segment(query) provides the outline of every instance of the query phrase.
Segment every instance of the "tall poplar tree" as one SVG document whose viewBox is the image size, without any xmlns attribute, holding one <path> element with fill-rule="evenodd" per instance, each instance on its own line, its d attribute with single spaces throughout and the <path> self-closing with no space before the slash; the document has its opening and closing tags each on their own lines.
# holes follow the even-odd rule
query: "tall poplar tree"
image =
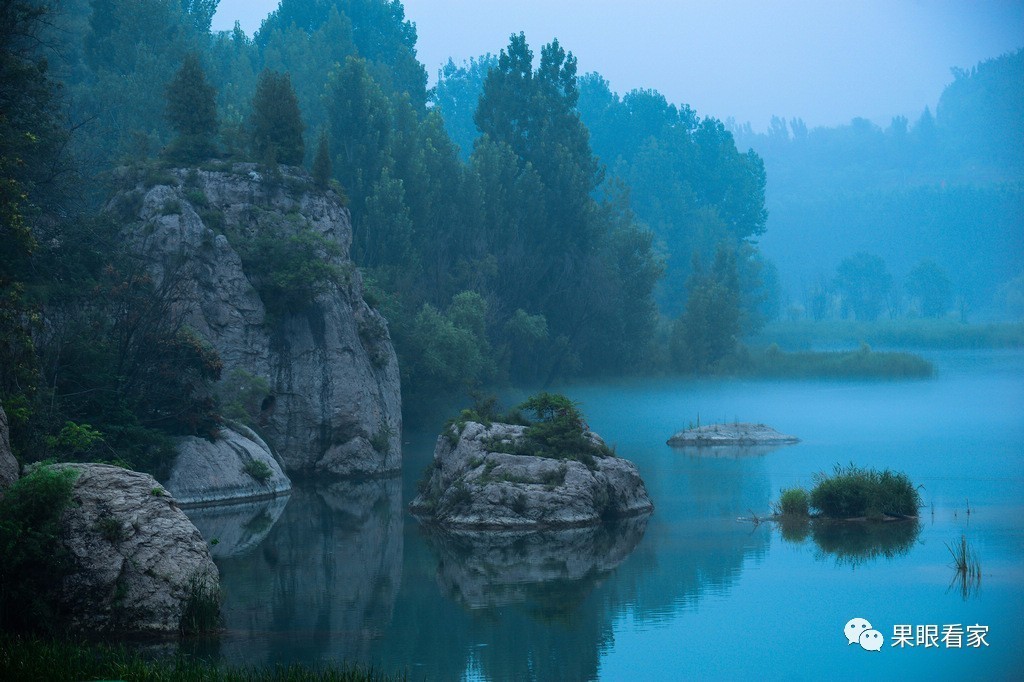
<svg viewBox="0 0 1024 682">
<path fill-rule="evenodd" d="M 304 129 L 297 99 L 289 74 L 266 69 L 260 74 L 252 106 L 251 130 L 253 151 L 256 159 L 262 162 L 301 165 L 305 154 L 303 135 Z"/>
<path fill-rule="evenodd" d="M 186 56 L 182 65 L 169 84 L 167 91 L 167 118 L 178 135 L 167 148 L 167 155 L 174 161 L 185 163 L 195 163 L 210 157 L 215 153 L 215 139 L 218 129 L 215 89 L 208 83 L 197 53 L 192 52 Z"/>
</svg>

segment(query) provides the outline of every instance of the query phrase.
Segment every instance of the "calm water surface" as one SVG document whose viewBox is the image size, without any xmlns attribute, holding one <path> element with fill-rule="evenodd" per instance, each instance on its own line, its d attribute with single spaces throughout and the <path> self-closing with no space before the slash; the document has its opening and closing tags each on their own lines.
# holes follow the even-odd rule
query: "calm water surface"
<svg viewBox="0 0 1024 682">
<path fill-rule="evenodd" d="M 591 427 L 638 465 L 656 507 L 654 515 L 607 529 L 554 533 L 506 541 L 487 536 L 455 537 L 426 533 L 405 510 L 420 472 L 431 459 L 436 430 L 406 431 L 405 476 L 395 480 L 299 487 L 289 499 L 243 507 L 189 511 L 205 534 L 220 541 L 213 547 L 222 573 L 226 634 L 197 648 L 235 664 L 356 660 L 386 671 L 407 671 L 411 679 L 781 679 L 1020 679 L 1024 659 L 1024 352 L 926 352 L 940 370 L 933 380 L 907 382 L 709 381 L 656 380 L 562 387 L 582 405 Z M 738 519 L 767 512 L 781 487 L 810 484 L 812 473 L 846 463 L 902 470 L 923 487 L 920 525 L 899 524 L 874 532 L 848 527 L 783 528 Z M 699 421 L 760 421 L 802 438 L 802 443 L 757 456 L 728 451 L 715 456 L 675 450 L 663 444 L 670 434 Z M 901 625 L 988 625 L 987 648 L 892 648 L 893 627 Z M 947 545 L 964 534 L 983 563 L 980 588 L 964 590 L 956 584 Z M 847 644 L 842 628 L 853 617 L 867 618 L 886 640 L 880 653 Z"/>
</svg>

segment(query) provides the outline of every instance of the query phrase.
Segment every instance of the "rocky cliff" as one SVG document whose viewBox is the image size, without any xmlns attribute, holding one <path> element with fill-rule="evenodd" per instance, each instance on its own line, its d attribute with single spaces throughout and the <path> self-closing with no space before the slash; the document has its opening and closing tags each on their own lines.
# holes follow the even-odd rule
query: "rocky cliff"
<svg viewBox="0 0 1024 682">
<path fill-rule="evenodd" d="M 240 374 L 267 388 L 257 412 L 260 433 L 275 448 L 288 470 L 346 475 L 382 475 L 400 470 L 401 405 L 398 367 L 385 320 L 364 300 L 361 276 L 348 257 L 352 234 L 348 211 L 334 191 L 318 189 L 301 169 L 283 168 L 269 176 L 254 164 L 233 164 L 214 170 L 170 170 L 156 176 L 124 173 L 124 189 L 112 199 L 107 210 L 126 223 L 125 235 L 135 252 L 145 258 L 157 286 L 171 293 L 186 324 L 214 347 L 224 363 L 224 377 Z"/>
<path fill-rule="evenodd" d="M 523 439 L 526 427 L 512 424 L 467 422 L 455 439 L 455 431 L 439 436 L 434 455 L 434 466 L 411 506 L 413 513 L 445 527 L 453 528 L 522 530 L 594 525 L 613 519 L 652 512 L 653 505 L 635 465 L 625 459 L 609 455 L 593 457 L 591 462 L 502 452 L 509 444 Z M 593 442 L 604 444 L 596 434 L 586 431 L 585 436 Z"/>
<path fill-rule="evenodd" d="M 11 450 L 9 440 L 9 432 L 7 416 L 1 405 L 0 407 L 0 499 L 3 495 L 3 491 L 12 485 L 19 478 L 19 465 Z"/>
</svg>

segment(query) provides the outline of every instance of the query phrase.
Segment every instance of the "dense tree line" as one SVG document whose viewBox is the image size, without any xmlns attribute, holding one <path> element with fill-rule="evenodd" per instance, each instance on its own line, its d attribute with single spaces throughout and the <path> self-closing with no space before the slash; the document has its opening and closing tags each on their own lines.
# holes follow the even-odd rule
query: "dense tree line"
<svg viewBox="0 0 1024 682">
<path fill-rule="evenodd" d="M 710 357 L 730 352 L 745 324 L 752 324 L 759 261 L 750 240 L 764 230 L 763 171 L 756 156 L 739 153 L 721 123 L 637 94 L 619 101 L 596 76 L 578 77 L 576 59 L 556 41 L 541 48 L 537 68 L 525 35 L 515 34 L 500 55 L 469 64 L 471 78 L 453 107 L 456 66 L 432 94 L 415 53 L 416 33 L 399 2 L 382 0 L 284 0 L 251 39 L 240 30 L 210 34 L 216 0 L 68 0 L 55 15 L 39 0 L 8 1 L 3 49 L 3 157 L 4 252 L 2 257 L 3 399 L 19 424 L 39 424 L 33 446 L 41 456 L 66 448 L 88 456 L 123 452 L 132 465 L 152 469 L 169 433 L 202 433 L 217 418 L 211 383 L 219 378 L 220 362 L 168 312 L 174 281 L 156 286 L 124 248 L 116 213 L 97 218 L 124 167 L 194 166 L 236 160 L 308 166 L 320 187 L 332 186 L 348 203 L 353 223 L 352 256 L 365 273 L 368 299 L 386 313 L 398 351 L 406 395 L 411 399 L 509 380 L 526 383 L 663 366 L 671 337 L 707 324 L 723 324 Z M 291 301 L 289 259 L 276 269 L 253 266 L 254 281 L 275 301 Z M 674 318 L 686 313 L 690 289 L 728 309 L 723 317 L 690 313 L 659 331 L 659 309 Z M 274 250 L 265 234 L 239 251 L 253 263 Z M 658 163 L 667 163 L 665 195 L 647 186 Z M 677 366 L 698 371 L 708 365 L 677 352 Z M 471 139 L 450 135 L 452 120 L 472 129 Z M 595 112 L 602 97 L 611 118 L 602 126 Z M 72 193 L 58 179 L 79 168 Z M 648 115 L 664 119 L 659 128 L 642 121 Z M 667 263 L 670 284 L 658 285 Z"/>
</svg>

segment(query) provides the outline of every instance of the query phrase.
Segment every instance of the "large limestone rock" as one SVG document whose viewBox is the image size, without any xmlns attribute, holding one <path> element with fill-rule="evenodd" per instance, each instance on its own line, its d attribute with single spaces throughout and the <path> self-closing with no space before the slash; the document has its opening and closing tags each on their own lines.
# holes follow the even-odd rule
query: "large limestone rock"
<svg viewBox="0 0 1024 682">
<path fill-rule="evenodd" d="M 149 475 L 102 464 L 62 464 L 55 466 L 71 468 L 77 472 L 70 505 L 61 519 L 61 540 L 71 552 L 76 567 L 61 587 L 61 603 L 72 628 L 88 632 L 178 633 L 188 602 L 198 588 L 219 591 L 219 574 L 204 540 L 198 531 L 163 488 Z"/>
<path fill-rule="evenodd" d="M 147 259 L 156 284 L 172 289 L 185 322 L 216 349 L 224 364 L 225 378 L 238 370 L 268 382 L 270 389 L 259 416 L 262 430 L 289 470 L 347 475 L 383 475 L 400 470 L 401 405 L 398 366 L 385 320 L 364 301 L 361 276 L 348 257 L 352 234 L 348 211 L 334 192 L 318 190 L 302 170 L 282 167 L 280 175 L 268 180 L 254 164 L 236 164 L 221 171 L 174 170 L 155 180 L 124 178 L 129 188 L 115 196 L 107 210 L 126 222 L 126 233 L 135 251 Z M 254 274 L 244 270 L 239 253 L 259 235 L 277 233 L 283 241 L 310 232 L 336 246 L 337 254 L 326 259 L 344 278 L 326 285 L 307 309 L 289 309 L 272 317 L 253 284 Z"/>
<path fill-rule="evenodd" d="M 177 456 L 166 487 L 180 505 L 192 505 L 265 498 L 287 493 L 291 488 L 291 481 L 284 473 L 266 443 L 250 429 L 240 425 L 220 428 L 215 441 L 193 436 L 179 438 L 177 444 Z"/>
<path fill-rule="evenodd" d="M 592 466 L 573 460 L 493 452 L 496 442 L 521 439 L 526 427 L 499 423 L 488 425 L 468 421 L 455 442 L 445 434 L 438 438 L 434 456 L 434 469 L 423 489 L 410 506 L 413 512 L 446 527 L 488 529 L 532 529 L 595 525 L 606 520 L 651 512 L 653 506 L 635 465 L 624 459 L 612 456 L 594 457 Z M 596 443 L 602 442 L 597 435 L 588 432 L 587 436 Z"/>
<path fill-rule="evenodd" d="M 9 428 L 6 414 L 0 405 L 0 499 L 3 495 L 3 491 L 12 485 L 19 478 L 19 465 L 11 450 L 9 440 Z"/>
</svg>

